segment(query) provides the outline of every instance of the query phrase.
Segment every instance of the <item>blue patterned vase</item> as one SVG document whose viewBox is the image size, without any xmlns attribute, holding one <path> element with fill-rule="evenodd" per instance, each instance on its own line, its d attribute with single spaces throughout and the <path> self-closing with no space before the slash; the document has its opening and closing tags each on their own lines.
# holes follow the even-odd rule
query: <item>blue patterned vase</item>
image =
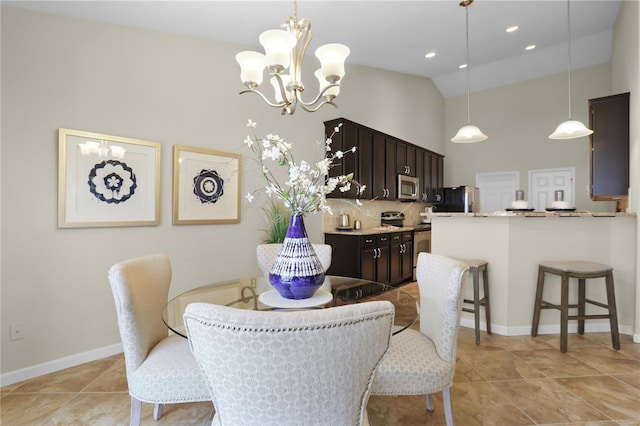
<svg viewBox="0 0 640 426">
<path fill-rule="evenodd" d="M 282 297 L 289 299 L 306 299 L 312 297 L 316 291 L 323 284 L 325 277 L 325 272 L 321 263 L 308 239 L 302 215 L 292 215 L 283 245 L 272 266 L 269 275 L 269 281 Z"/>
</svg>

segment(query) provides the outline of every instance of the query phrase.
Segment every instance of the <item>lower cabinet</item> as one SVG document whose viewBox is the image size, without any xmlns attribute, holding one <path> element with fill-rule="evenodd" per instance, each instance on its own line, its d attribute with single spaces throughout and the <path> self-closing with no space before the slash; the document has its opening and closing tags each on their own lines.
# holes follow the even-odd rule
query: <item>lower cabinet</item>
<svg viewBox="0 0 640 426">
<path fill-rule="evenodd" d="M 412 279 L 413 273 L 413 240 L 412 231 L 380 234 L 362 235 L 325 234 L 325 243 L 332 246 L 332 261 L 331 266 L 327 272 L 330 275 L 339 275 L 365 279 L 382 283 L 396 285 Z"/>
<path fill-rule="evenodd" d="M 413 239 L 412 232 L 393 233 L 390 248 L 390 284 L 398 284 L 412 279 L 413 273 Z"/>
</svg>

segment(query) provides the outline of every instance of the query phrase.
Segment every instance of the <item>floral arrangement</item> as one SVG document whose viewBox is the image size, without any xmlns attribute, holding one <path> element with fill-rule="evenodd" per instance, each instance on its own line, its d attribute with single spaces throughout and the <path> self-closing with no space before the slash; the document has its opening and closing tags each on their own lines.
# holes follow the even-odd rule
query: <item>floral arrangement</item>
<svg viewBox="0 0 640 426">
<path fill-rule="evenodd" d="M 277 197 L 295 215 L 325 211 L 332 214 L 331 208 L 326 204 L 326 195 L 338 188 L 342 193 L 350 190 L 352 183 L 358 187 L 358 194 L 362 193 L 365 187 L 353 180 L 353 173 L 332 177 L 328 176 L 330 168 L 334 165 L 334 160 L 343 158 L 345 152 L 339 150 L 332 152 L 331 144 L 333 137 L 343 124 L 339 124 L 331 135 L 324 142 L 326 153 L 325 157 L 314 164 L 304 161 L 296 162 L 291 151 L 292 145 L 277 135 L 269 134 L 261 138 L 254 134 L 247 137 L 244 142 L 254 153 L 258 164 L 266 181 L 265 191 L 269 197 Z M 288 181 L 281 183 L 267 164 L 271 163 L 288 169 Z M 254 199 L 256 191 L 245 194 L 245 198 L 252 203 Z M 256 128 L 256 122 L 248 120 L 247 127 Z M 356 153 L 356 146 L 346 152 Z"/>
</svg>

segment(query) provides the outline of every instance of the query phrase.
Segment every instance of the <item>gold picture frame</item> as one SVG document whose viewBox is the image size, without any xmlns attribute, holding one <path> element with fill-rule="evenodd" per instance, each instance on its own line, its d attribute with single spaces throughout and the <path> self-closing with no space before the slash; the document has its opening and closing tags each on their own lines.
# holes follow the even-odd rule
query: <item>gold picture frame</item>
<svg viewBox="0 0 640 426">
<path fill-rule="evenodd" d="M 60 128 L 58 134 L 59 153 L 58 164 L 58 228 L 156 226 L 160 224 L 160 179 L 161 147 L 160 143 L 83 131 Z"/>
<path fill-rule="evenodd" d="M 173 211 L 172 217 L 174 225 L 191 224 L 228 224 L 240 222 L 240 173 L 241 155 L 209 149 L 179 145 L 175 145 L 173 151 Z"/>
</svg>

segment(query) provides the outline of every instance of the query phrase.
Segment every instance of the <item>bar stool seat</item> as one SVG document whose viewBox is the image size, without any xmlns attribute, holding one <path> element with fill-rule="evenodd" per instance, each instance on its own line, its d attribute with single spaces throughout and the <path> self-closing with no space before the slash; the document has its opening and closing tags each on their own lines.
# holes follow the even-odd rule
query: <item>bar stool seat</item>
<svg viewBox="0 0 640 426">
<path fill-rule="evenodd" d="M 568 326 L 568 320 L 578 320 L 578 334 L 584 334 L 584 321 L 590 319 L 609 319 L 611 331 L 612 345 L 614 349 L 619 350 L 620 346 L 614 288 L 613 270 L 611 266 L 589 261 L 571 260 L 567 261 L 545 261 L 539 263 L 538 276 L 531 335 L 537 336 L 541 309 L 558 309 L 561 314 L 560 323 L 561 335 L 560 352 L 567 352 Z M 561 276 L 561 300 L 559 305 L 543 300 L 544 279 L 547 273 Z M 606 304 L 586 298 L 586 279 L 605 278 L 607 300 Z M 569 278 L 578 278 L 578 304 L 569 304 Z M 585 307 L 587 303 L 607 309 L 608 314 L 586 314 Z M 578 308 L 578 315 L 569 315 L 568 310 Z"/>
<path fill-rule="evenodd" d="M 468 263 L 473 284 L 473 300 L 465 299 L 462 301 L 467 304 L 473 304 L 473 308 L 463 306 L 462 311 L 474 314 L 475 325 L 476 343 L 478 346 L 480 343 L 480 306 L 484 307 L 485 311 L 486 325 L 486 332 L 491 335 L 490 306 L 488 272 L 487 273 L 488 261 L 480 259 L 459 259 L 463 262 Z M 483 297 L 480 299 L 479 278 L 480 272 L 482 272 L 483 284 Z"/>
</svg>

